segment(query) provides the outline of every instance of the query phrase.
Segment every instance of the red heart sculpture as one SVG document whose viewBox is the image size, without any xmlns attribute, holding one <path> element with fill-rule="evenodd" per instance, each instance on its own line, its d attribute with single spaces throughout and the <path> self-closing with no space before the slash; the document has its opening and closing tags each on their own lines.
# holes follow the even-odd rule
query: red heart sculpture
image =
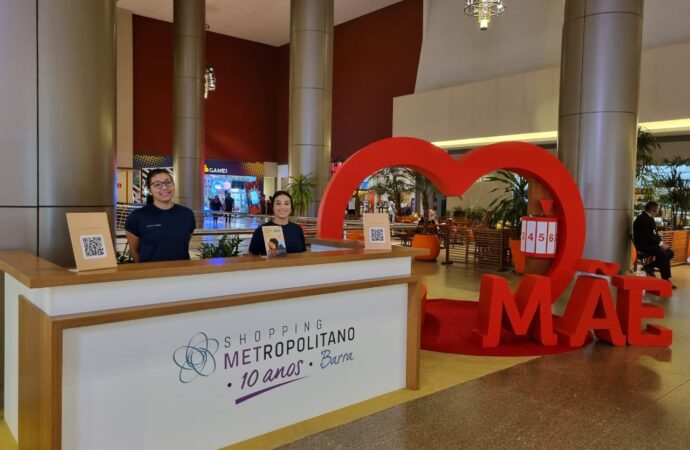
<svg viewBox="0 0 690 450">
<path fill-rule="evenodd" d="M 512 171 L 524 177 L 535 178 L 551 193 L 554 203 L 554 214 L 559 220 L 557 255 L 547 275 L 552 280 L 552 298 L 554 302 L 566 288 L 575 274 L 575 263 L 581 258 L 585 240 L 585 212 L 578 188 L 568 171 L 557 158 L 547 151 L 532 144 L 520 142 L 507 142 L 490 145 L 472 150 L 455 160 L 443 150 L 424 140 L 406 137 L 398 137 L 381 140 L 364 147 L 345 161 L 327 186 L 322 197 L 318 217 L 318 236 L 323 238 L 342 239 L 343 213 L 352 194 L 364 179 L 382 168 L 393 166 L 403 166 L 411 168 L 423 174 L 446 196 L 460 196 L 480 177 L 500 169 Z"/>
</svg>

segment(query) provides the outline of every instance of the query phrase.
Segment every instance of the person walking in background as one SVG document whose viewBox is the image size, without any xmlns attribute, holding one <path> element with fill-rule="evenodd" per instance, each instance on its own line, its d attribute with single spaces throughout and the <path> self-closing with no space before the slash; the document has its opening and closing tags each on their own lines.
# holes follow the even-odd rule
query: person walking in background
<svg viewBox="0 0 690 450">
<path fill-rule="evenodd" d="M 264 195 L 263 192 L 260 196 L 260 214 L 264 215 L 267 213 L 267 209 L 265 193 Z"/>
<path fill-rule="evenodd" d="M 219 212 L 220 212 L 222 208 L 222 204 L 220 199 L 218 195 L 215 195 L 211 200 L 209 204 L 210 210 L 212 211 L 213 223 L 214 227 L 218 226 L 217 225 Z"/>
<path fill-rule="evenodd" d="M 654 267 L 658 267 L 662 279 L 671 281 L 671 276 L 670 261 L 674 255 L 674 251 L 670 249 L 669 245 L 663 242 L 657 231 L 655 219 L 659 212 L 659 206 L 657 202 L 651 201 L 645 205 L 645 209 L 635 220 L 633 226 L 633 241 L 638 253 L 645 253 L 654 257 L 654 262 L 643 267 L 648 276 L 654 277 Z M 672 285 L 672 289 L 676 289 L 676 285 Z"/>
<path fill-rule="evenodd" d="M 226 225 L 232 222 L 232 213 L 234 206 L 234 199 L 231 194 L 228 190 L 225 195 L 224 204 L 224 210 L 226 214 L 225 217 L 225 221 Z"/>
<path fill-rule="evenodd" d="M 268 200 L 267 201 L 266 210 L 268 215 L 273 215 L 273 196 L 269 196 Z"/>
</svg>

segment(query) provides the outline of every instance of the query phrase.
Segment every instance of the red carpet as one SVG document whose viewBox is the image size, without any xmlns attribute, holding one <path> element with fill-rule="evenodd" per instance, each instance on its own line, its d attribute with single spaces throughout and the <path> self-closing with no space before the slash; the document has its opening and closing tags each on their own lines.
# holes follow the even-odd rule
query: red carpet
<svg viewBox="0 0 690 450">
<path fill-rule="evenodd" d="M 439 299 L 437 300 L 427 300 L 425 308 L 426 312 L 422 328 L 421 345 L 422 349 L 440 352 L 470 355 L 495 356 L 535 356 L 562 353 L 577 349 L 560 345 L 554 346 L 543 346 L 537 342 L 525 337 L 518 337 L 504 329 L 501 336 L 500 346 L 493 348 L 483 348 L 470 340 L 472 330 L 477 328 L 478 315 L 477 302 L 472 301 Z"/>
</svg>

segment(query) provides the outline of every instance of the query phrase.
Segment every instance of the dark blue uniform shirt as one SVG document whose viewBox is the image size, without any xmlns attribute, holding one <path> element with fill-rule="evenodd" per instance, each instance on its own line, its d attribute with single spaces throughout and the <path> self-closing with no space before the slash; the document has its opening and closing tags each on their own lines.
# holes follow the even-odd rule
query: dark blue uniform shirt
<svg viewBox="0 0 690 450">
<path fill-rule="evenodd" d="M 189 252 L 189 244 L 192 233 L 196 226 L 194 215 L 191 209 L 176 204 L 168 210 L 162 210 L 152 204 L 133 211 L 129 216 L 125 225 L 125 230 L 137 236 L 140 241 L 140 262 L 176 260 L 190 259 Z"/>
</svg>

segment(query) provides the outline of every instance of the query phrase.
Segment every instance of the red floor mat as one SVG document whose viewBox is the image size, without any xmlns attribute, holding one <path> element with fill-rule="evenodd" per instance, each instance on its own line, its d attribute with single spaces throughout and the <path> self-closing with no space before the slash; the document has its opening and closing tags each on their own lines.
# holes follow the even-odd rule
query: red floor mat
<svg viewBox="0 0 690 450">
<path fill-rule="evenodd" d="M 577 349 L 560 345 L 554 346 L 544 346 L 526 337 L 519 337 L 504 329 L 501 336 L 500 345 L 494 348 L 483 348 L 470 340 L 472 330 L 477 328 L 478 314 L 478 303 L 474 301 L 452 300 L 439 299 L 426 301 L 426 313 L 422 327 L 421 344 L 422 349 L 440 352 L 470 355 L 497 356 L 534 356 L 563 353 Z"/>
</svg>

